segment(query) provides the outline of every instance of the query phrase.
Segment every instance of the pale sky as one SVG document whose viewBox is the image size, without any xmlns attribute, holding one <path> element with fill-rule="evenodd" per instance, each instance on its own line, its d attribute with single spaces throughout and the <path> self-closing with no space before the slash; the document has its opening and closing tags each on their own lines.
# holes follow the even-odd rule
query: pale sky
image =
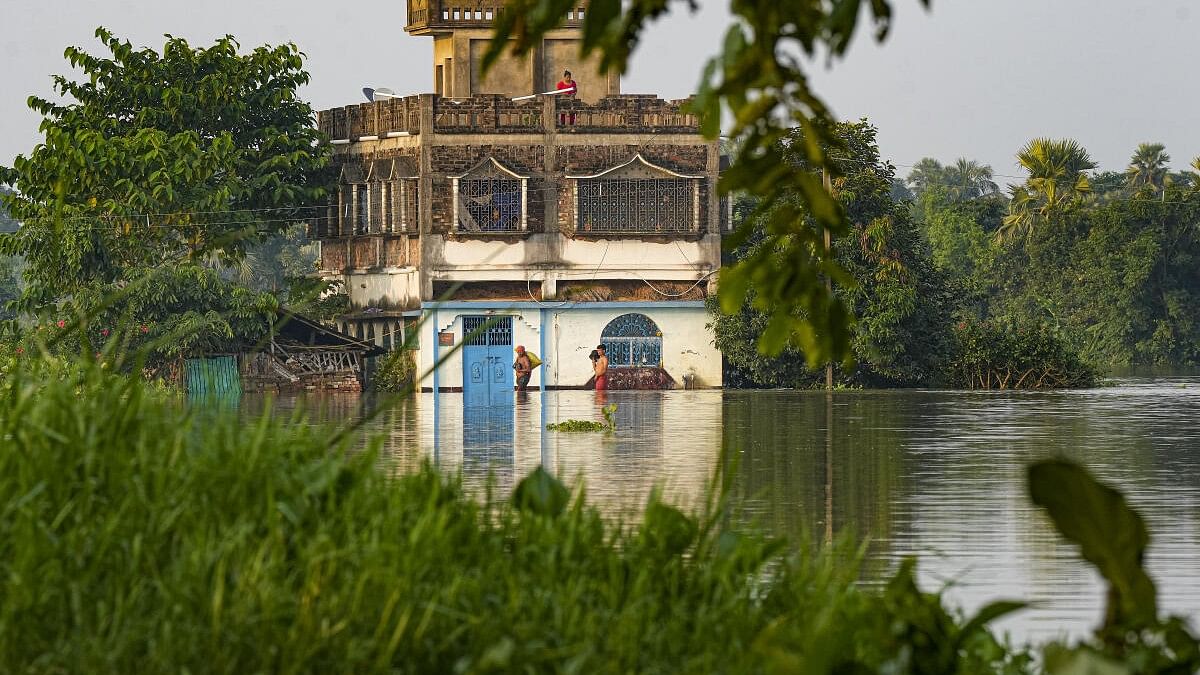
<svg viewBox="0 0 1200 675">
<path fill-rule="evenodd" d="M 852 47 L 850 57 L 827 70 L 822 61 L 813 78 L 817 90 L 842 118 L 868 117 L 878 128 L 882 152 L 907 174 L 907 166 L 928 155 L 947 163 L 962 155 L 991 164 L 998 174 L 1017 174 L 1013 155 L 1024 142 L 1035 136 L 1069 136 L 1079 140 L 1106 169 L 1121 170 L 1139 141 L 1164 142 L 1178 170 L 1200 153 L 1200 93 L 1195 72 L 1200 65 L 1200 2 L 1185 0 L 937 0 L 927 15 L 914 0 L 894 0 L 897 20 L 890 40 L 876 47 L 865 31 Z M 8 165 L 15 154 L 28 152 L 38 140 L 38 118 L 24 106 L 28 94 L 50 95 L 52 74 L 69 72 L 61 53 L 69 43 L 100 51 L 92 32 L 100 24 L 140 45 L 161 46 L 163 33 L 173 33 L 199 45 L 230 32 L 246 47 L 293 40 L 307 54 L 312 83 L 304 93 L 317 109 L 359 101 L 362 86 L 388 86 L 401 93 L 431 92 L 431 39 L 404 34 L 405 3 L 398 0 L 319 2 L 305 0 L 1 0 L 0 163 Z M 675 99 L 694 90 L 703 63 L 717 47 L 729 20 L 726 2 L 700 0 L 703 10 L 692 17 L 683 6 L 646 36 L 622 85 L 626 93 L 655 93 Z"/>
</svg>

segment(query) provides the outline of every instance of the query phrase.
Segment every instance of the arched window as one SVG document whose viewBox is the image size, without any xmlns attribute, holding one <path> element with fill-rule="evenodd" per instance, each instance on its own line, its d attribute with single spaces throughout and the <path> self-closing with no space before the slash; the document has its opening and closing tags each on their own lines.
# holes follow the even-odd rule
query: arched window
<svg viewBox="0 0 1200 675">
<path fill-rule="evenodd" d="M 610 367 L 656 367 L 662 364 L 662 334 L 654 321 L 642 314 L 632 313 L 619 316 L 608 323 L 602 332 L 601 343 L 605 345 Z"/>
</svg>

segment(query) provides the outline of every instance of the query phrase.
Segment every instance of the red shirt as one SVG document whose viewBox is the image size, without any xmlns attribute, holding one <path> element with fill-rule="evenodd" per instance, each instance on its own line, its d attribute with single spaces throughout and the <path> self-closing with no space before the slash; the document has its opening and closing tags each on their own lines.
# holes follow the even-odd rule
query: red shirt
<svg viewBox="0 0 1200 675">
<path fill-rule="evenodd" d="M 577 92 L 577 82 L 573 80 L 569 83 L 564 80 L 558 82 L 556 86 L 556 90 L 568 89 L 570 91 L 563 92 L 561 95 L 574 97 Z"/>
</svg>

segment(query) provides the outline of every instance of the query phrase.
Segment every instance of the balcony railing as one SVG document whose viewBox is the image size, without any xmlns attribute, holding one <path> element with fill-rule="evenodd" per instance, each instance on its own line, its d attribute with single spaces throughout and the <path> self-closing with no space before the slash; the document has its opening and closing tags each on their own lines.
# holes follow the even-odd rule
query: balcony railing
<svg viewBox="0 0 1200 675">
<path fill-rule="evenodd" d="M 560 97 L 515 101 L 502 95 L 480 95 L 468 98 L 449 98 L 432 95 L 416 95 L 346 106 L 317 112 L 319 129 L 331 139 L 339 141 L 371 140 L 397 136 L 414 135 L 430 131 L 449 134 L 540 133 L 552 129 L 559 133 L 632 133 L 645 134 L 666 133 L 699 134 L 699 117 L 687 108 L 687 100 L 665 100 L 645 95 L 620 95 L 606 97 L 595 103 Z M 432 129 L 422 129 L 423 110 L 432 121 Z"/>
<path fill-rule="evenodd" d="M 490 27 L 495 19 L 506 10 L 506 3 L 502 0 L 481 0 L 475 3 L 464 0 L 408 0 L 408 13 L 405 31 L 419 33 L 436 29 Z M 566 27 L 580 27 L 586 12 L 587 2 L 580 0 L 579 5 L 569 9 L 562 25 Z"/>
</svg>

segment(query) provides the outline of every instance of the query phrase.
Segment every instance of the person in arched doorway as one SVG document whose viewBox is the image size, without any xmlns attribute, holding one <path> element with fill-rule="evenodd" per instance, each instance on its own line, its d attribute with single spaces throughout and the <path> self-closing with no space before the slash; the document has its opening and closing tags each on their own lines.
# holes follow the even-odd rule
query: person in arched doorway
<svg viewBox="0 0 1200 675">
<path fill-rule="evenodd" d="M 578 90 L 578 85 L 572 78 L 572 74 L 569 70 L 565 70 L 563 75 L 563 79 L 558 82 L 555 89 L 561 93 L 559 95 L 571 100 L 574 100 Z M 574 125 L 576 121 L 576 113 L 572 111 L 571 113 L 559 113 L 559 122 L 560 126 L 564 126 L 568 124 Z"/>
<path fill-rule="evenodd" d="M 594 374 L 594 388 L 598 391 L 608 390 L 608 380 L 607 375 L 609 363 L 604 345 L 600 344 L 595 348 L 599 358 L 593 362 Z"/>
</svg>

